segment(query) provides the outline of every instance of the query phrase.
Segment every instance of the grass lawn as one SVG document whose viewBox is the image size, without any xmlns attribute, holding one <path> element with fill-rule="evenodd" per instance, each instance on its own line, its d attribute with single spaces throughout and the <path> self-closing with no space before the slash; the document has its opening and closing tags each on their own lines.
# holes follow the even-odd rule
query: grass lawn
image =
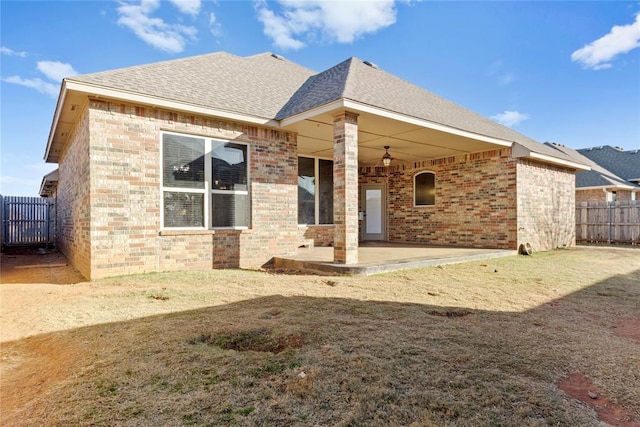
<svg viewBox="0 0 640 427">
<path fill-rule="evenodd" d="M 3 305 L 3 322 L 19 328 L 27 315 L 39 334 L 1 343 L 0 425 L 94 425 L 99 426 L 214 425 L 467 426 L 490 425 L 537 426 L 557 425 L 598 426 L 602 420 L 625 427 L 640 426 L 640 249 L 578 248 L 363 277 L 329 277 L 277 274 L 260 271 L 220 271 L 168 273 L 120 277 L 73 285 L 2 285 L 2 299 L 24 295 L 26 303 L 12 318 Z M 557 386 L 569 378 L 582 380 L 595 398 L 575 398 Z"/>
</svg>

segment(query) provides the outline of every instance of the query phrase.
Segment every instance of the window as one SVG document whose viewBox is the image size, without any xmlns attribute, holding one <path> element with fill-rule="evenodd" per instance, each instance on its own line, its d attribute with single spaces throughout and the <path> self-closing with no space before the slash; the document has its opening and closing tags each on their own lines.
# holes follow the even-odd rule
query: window
<svg viewBox="0 0 640 427">
<path fill-rule="evenodd" d="M 167 133 L 162 133 L 163 218 L 163 226 L 167 228 L 209 228 L 248 227 L 250 210 L 248 187 L 247 146 L 243 144 Z"/>
<path fill-rule="evenodd" d="M 414 190 L 415 206 L 426 206 L 435 205 L 435 174 L 431 172 L 425 172 L 414 175 Z"/>
<path fill-rule="evenodd" d="M 328 160 L 302 157 L 298 157 L 298 223 L 315 225 L 318 224 L 333 224 L 333 161 Z"/>
</svg>

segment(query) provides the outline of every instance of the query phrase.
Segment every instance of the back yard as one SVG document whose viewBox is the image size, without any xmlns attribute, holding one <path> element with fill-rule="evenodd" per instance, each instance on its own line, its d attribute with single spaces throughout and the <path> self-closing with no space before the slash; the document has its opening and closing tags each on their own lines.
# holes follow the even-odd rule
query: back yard
<svg viewBox="0 0 640 427">
<path fill-rule="evenodd" d="M 39 256 L 33 263 L 51 262 L 51 267 L 14 270 L 15 263 L 31 262 L 19 256 L 2 259 L 0 377 L 1 425 L 341 425 L 345 426 L 432 425 L 592 425 L 640 426 L 640 249 L 578 248 L 363 277 L 324 277 L 278 272 L 221 270 L 127 276 L 85 283 L 51 254 Z"/>
</svg>

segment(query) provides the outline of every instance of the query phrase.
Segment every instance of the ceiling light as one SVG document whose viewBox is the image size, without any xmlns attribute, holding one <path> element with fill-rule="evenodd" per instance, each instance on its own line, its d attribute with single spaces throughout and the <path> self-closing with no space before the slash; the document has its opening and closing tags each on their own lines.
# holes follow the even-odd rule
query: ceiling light
<svg viewBox="0 0 640 427">
<path fill-rule="evenodd" d="M 382 160 L 384 166 L 388 166 L 390 165 L 393 158 L 391 156 L 388 152 L 388 148 L 389 150 L 390 146 L 384 146 L 385 150 L 385 154 L 383 155 Z"/>
</svg>

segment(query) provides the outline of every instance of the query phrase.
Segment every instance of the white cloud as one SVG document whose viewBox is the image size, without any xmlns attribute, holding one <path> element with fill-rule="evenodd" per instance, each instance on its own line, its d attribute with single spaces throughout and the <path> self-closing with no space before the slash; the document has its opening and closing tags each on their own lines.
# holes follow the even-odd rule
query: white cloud
<svg viewBox="0 0 640 427">
<path fill-rule="evenodd" d="M 2 55 L 13 56 L 23 57 L 23 58 L 27 56 L 27 52 L 18 52 L 4 46 L 0 46 L 0 52 Z"/>
<path fill-rule="evenodd" d="M 181 13 L 196 16 L 199 14 L 201 6 L 201 0 L 170 0 L 171 2 Z"/>
<path fill-rule="evenodd" d="M 120 6 L 116 9 L 119 15 L 118 24 L 130 29 L 141 39 L 148 44 L 161 50 L 172 53 L 180 53 L 184 48 L 186 43 L 186 39 L 194 39 L 197 33 L 196 27 L 186 26 L 178 24 L 167 24 L 160 18 L 156 18 L 149 16 L 159 8 L 160 4 L 160 0 L 141 0 L 139 5 L 120 2 Z"/>
<path fill-rule="evenodd" d="M 342 1 L 300 0 L 279 0 L 282 11 L 280 15 L 270 9 L 266 1 L 258 1 L 254 3 L 259 19 L 263 24 L 265 34 L 273 40 L 275 46 L 284 49 L 300 49 L 306 45 L 305 41 L 320 39 L 331 42 L 350 43 L 366 34 L 374 33 L 395 23 L 396 19 L 395 0 L 364 1 L 360 0 Z"/>
<path fill-rule="evenodd" d="M 57 61 L 39 61 L 36 68 L 49 79 L 57 83 L 48 82 L 38 77 L 26 79 L 16 75 L 4 78 L 2 78 L 2 81 L 13 84 L 15 84 L 34 89 L 41 93 L 48 95 L 56 99 L 59 94 L 60 83 L 63 78 L 72 76 L 78 74 L 70 64 L 64 63 Z"/>
<path fill-rule="evenodd" d="M 60 82 L 63 78 L 73 76 L 78 74 L 73 68 L 70 64 L 58 62 L 59 61 L 38 61 L 37 64 L 37 69 L 48 78 L 54 81 Z"/>
<path fill-rule="evenodd" d="M 209 22 L 210 30 L 213 35 L 217 37 L 223 34 L 222 26 L 217 20 L 216 15 L 212 12 L 211 11 Z"/>
<path fill-rule="evenodd" d="M 258 19 L 264 24 L 264 33 L 273 40 L 275 46 L 285 50 L 291 49 L 296 50 L 306 46 L 303 42 L 297 40 L 292 37 L 292 32 L 284 18 L 277 16 L 270 10 L 265 7 L 260 7 L 258 10 Z"/>
<path fill-rule="evenodd" d="M 573 52 L 571 56 L 572 61 L 580 63 L 585 68 L 597 70 L 609 68 L 612 66 L 611 61 L 620 54 L 624 54 L 636 48 L 640 47 L 640 12 L 635 17 L 635 22 L 631 24 L 622 26 L 613 26 L 609 33 Z"/>
<path fill-rule="evenodd" d="M 510 84 L 516 81 L 517 80 L 516 76 L 512 73 L 508 72 L 504 72 L 504 73 L 498 76 L 498 80 L 499 84 L 505 86 Z"/>
<path fill-rule="evenodd" d="M 505 86 L 509 85 L 517 80 L 517 78 L 515 74 L 507 70 L 506 71 L 506 66 L 502 60 L 497 60 L 492 63 L 489 67 L 487 71 L 488 76 L 496 78 L 499 85 Z"/>
<path fill-rule="evenodd" d="M 31 88 L 48 95 L 54 98 L 57 98 L 59 93 L 59 86 L 49 82 L 44 81 L 40 78 L 24 79 L 18 76 L 12 76 L 1 79 L 5 82 L 19 85 Z"/>
<path fill-rule="evenodd" d="M 500 113 L 490 117 L 492 120 L 496 121 L 501 124 L 508 127 L 513 127 L 530 118 L 530 114 L 522 113 L 515 111 L 506 110 L 502 113 Z"/>
</svg>

